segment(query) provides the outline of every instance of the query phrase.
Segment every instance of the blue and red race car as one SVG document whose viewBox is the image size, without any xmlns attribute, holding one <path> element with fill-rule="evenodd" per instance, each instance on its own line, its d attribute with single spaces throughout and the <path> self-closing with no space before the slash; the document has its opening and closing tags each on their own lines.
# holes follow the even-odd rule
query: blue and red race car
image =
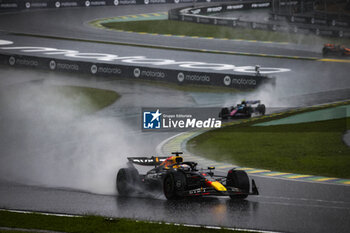
<svg viewBox="0 0 350 233">
<path fill-rule="evenodd" d="M 186 197 L 209 196 L 228 196 L 234 199 L 243 199 L 250 195 L 259 195 L 258 189 L 253 179 L 251 185 L 246 171 L 233 169 L 229 170 L 226 175 L 217 175 L 213 173 L 214 167 L 208 167 L 208 169 L 197 169 L 197 163 L 188 161 L 183 161 L 183 157 L 179 156 L 183 152 L 173 152 L 174 156 L 166 157 L 129 157 L 128 167 L 120 169 L 117 174 L 116 185 L 119 195 L 123 196 L 127 196 L 158 191 L 163 192 L 165 197 L 170 200 L 179 199 Z M 140 174 L 134 165 L 149 166 L 155 166 L 150 170 L 145 174 Z"/>
<path fill-rule="evenodd" d="M 250 101 L 242 100 L 242 102 L 241 103 L 236 105 L 236 106 L 222 108 L 220 112 L 219 111 L 219 116 L 221 119 L 236 118 L 248 118 L 252 116 L 252 114 L 256 114 L 265 115 L 266 109 L 266 107 L 263 103 L 262 105 L 260 100 L 256 100 Z"/>
</svg>

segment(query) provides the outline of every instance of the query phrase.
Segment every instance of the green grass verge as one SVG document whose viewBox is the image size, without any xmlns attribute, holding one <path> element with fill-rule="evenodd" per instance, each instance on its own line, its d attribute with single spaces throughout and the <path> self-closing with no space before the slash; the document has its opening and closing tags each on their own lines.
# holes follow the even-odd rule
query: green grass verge
<svg viewBox="0 0 350 233">
<path fill-rule="evenodd" d="M 0 107 L 7 108 L 13 108 L 10 106 L 16 106 L 20 109 L 23 104 L 23 100 L 28 100 L 32 107 L 34 107 L 29 110 L 34 111 L 39 110 L 43 103 L 46 107 L 51 106 L 56 106 L 56 108 L 68 108 L 73 114 L 78 116 L 93 113 L 114 103 L 120 96 L 119 94 L 113 91 L 87 87 L 73 86 L 68 86 L 50 85 L 30 83 L 23 83 L 10 86 L 6 89 L 1 90 L 0 95 Z"/>
<path fill-rule="evenodd" d="M 15 230 L 0 230 L 0 233 L 23 233 L 23 231 Z"/>
<path fill-rule="evenodd" d="M 65 232 L 70 232 L 79 233 L 77 232 L 88 233 L 92 232 L 101 233 L 118 233 L 116 232 L 141 233 L 158 233 L 168 232 L 191 233 L 196 231 L 206 233 L 223 232 L 233 232 L 238 233 L 242 231 L 234 231 L 221 229 L 221 230 L 180 226 L 165 224 L 150 223 L 146 222 L 124 219 L 108 219 L 98 216 L 74 217 L 65 217 L 51 216 L 39 214 L 33 214 L 17 213 L 6 211 L 0 211 L 0 226 L 3 227 L 46 230 Z M 9 232 L 7 231 L 0 231 L 1 232 Z"/>
<path fill-rule="evenodd" d="M 73 101 L 74 107 L 79 108 L 83 112 L 87 113 L 91 113 L 97 111 L 106 107 L 114 103 L 121 96 L 114 91 L 94 88 L 75 86 L 50 86 L 47 87 L 49 91 L 56 92 L 63 96 L 64 96 L 68 99 L 74 100 L 78 99 L 78 101 Z M 79 98 L 83 96 L 85 98 Z"/>
<path fill-rule="evenodd" d="M 191 152 L 214 160 L 231 162 L 241 166 L 272 170 L 275 171 L 346 178 L 350 178 L 350 148 L 345 145 L 342 140 L 343 134 L 350 124 L 350 118 L 307 123 L 272 126 L 251 126 L 257 122 L 225 127 L 217 130 L 213 130 L 200 135 L 190 140 L 187 145 L 187 149 Z"/>
<path fill-rule="evenodd" d="M 102 25 L 107 28 L 111 29 L 129 31 L 137 32 L 156 33 L 161 34 L 184 35 L 189 36 L 210 37 L 226 39 L 234 39 L 251 40 L 266 41 L 283 42 L 305 44 L 315 44 L 315 42 L 324 43 L 335 43 L 339 44 L 350 45 L 350 39 L 329 37 L 321 37 L 313 35 L 294 34 L 281 32 L 275 32 L 256 29 L 238 28 L 234 28 L 223 26 L 202 24 L 169 20 L 154 20 L 152 21 L 141 21 L 117 22 L 103 23 Z"/>
</svg>

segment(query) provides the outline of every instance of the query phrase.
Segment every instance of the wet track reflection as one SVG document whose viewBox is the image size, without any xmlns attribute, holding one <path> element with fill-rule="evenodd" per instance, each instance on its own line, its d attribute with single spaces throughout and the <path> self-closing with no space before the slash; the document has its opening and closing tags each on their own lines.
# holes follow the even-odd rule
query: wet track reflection
<svg viewBox="0 0 350 233">
<path fill-rule="evenodd" d="M 349 203 L 341 203 L 330 205 L 332 203 L 315 203 L 311 200 L 293 199 L 283 198 L 276 196 L 262 196 L 256 197 L 250 197 L 246 200 L 232 200 L 228 198 L 207 197 L 170 201 L 164 199 L 160 199 L 137 197 L 130 198 L 120 197 L 116 197 L 116 205 L 119 213 L 124 217 L 160 221 L 217 226 L 246 228 L 251 229 L 259 229 L 288 232 L 347 232 L 350 228 L 347 218 L 350 212 L 350 207 Z"/>
<path fill-rule="evenodd" d="M 247 200 L 232 200 L 228 198 L 205 197 L 201 198 L 191 198 L 180 200 L 169 201 L 164 199 L 136 198 L 118 197 L 117 195 L 116 200 L 117 209 L 125 214 L 129 216 L 138 215 L 137 217 L 142 219 L 153 218 L 162 221 L 175 222 L 179 221 L 183 223 L 194 224 L 194 222 L 199 222 L 202 224 L 226 226 L 239 225 L 233 223 L 241 218 L 251 218 L 258 211 L 259 203 L 255 201 Z M 143 210 L 138 213 L 134 210 L 140 209 L 141 205 Z"/>
<path fill-rule="evenodd" d="M 329 186 L 320 184 L 320 188 L 315 187 L 313 197 L 308 198 L 288 198 L 288 193 L 281 195 L 284 186 L 274 192 L 268 188 L 264 188 L 264 180 L 258 180 L 263 194 L 259 196 L 250 197 L 246 200 L 237 201 L 226 198 L 207 197 L 170 201 L 166 200 L 163 195 L 128 197 L 122 197 L 115 195 L 101 195 L 73 190 L 59 189 L 20 185 L 12 183 L 0 182 L 0 207 L 5 208 L 71 214 L 90 214 L 114 217 L 132 218 L 142 220 L 148 220 L 158 222 L 167 222 L 228 227 L 232 227 L 289 232 L 349 232 L 350 226 L 348 219 L 350 212 L 350 202 L 341 195 L 350 196 L 348 189 L 342 192 L 340 187 L 336 185 Z M 289 187 L 297 193 L 300 185 L 300 194 L 308 188 L 314 188 L 309 184 L 294 182 L 286 182 Z M 325 191 L 340 194 L 336 201 L 316 200 L 322 196 L 316 193 L 325 193 Z M 281 181 L 272 181 L 273 185 L 279 185 Z M 289 195 L 297 196 L 294 192 Z"/>
</svg>

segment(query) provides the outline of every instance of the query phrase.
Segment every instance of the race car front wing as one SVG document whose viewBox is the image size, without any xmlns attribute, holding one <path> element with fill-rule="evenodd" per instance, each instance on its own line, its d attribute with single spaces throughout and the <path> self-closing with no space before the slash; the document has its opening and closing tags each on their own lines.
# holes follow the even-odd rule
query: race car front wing
<svg viewBox="0 0 350 233">
<path fill-rule="evenodd" d="M 227 191 L 219 191 L 212 187 L 203 187 L 190 190 L 187 190 L 178 192 L 178 195 L 185 197 L 188 196 L 188 197 L 193 196 L 233 196 L 238 195 L 236 196 L 243 195 L 259 195 L 259 192 L 254 180 L 252 180 L 252 191 L 247 193 L 242 190 L 238 188 L 232 187 L 226 187 Z"/>
</svg>

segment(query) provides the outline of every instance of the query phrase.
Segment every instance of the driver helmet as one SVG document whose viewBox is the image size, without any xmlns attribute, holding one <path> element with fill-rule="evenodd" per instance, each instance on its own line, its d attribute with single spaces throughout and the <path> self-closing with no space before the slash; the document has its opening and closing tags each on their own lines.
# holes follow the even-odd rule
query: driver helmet
<svg viewBox="0 0 350 233">
<path fill-rule="evenodd" d="M 246 104 L 246 100 L 244 99 L 242 99 L 241 104 Z"/>
<path fill-rule="evenodd" d="M 177 159 L 183 161 L 183 158 L 180 156 L 172 156 L 168 158 L 160 165 L 164 165 L 164 167 L 169 167 L 176 164 L 177 163 L 176 161 Z"/>
<path fill-rule="evenodd" d="M 190 170 L 191 167 L 187 164 L 181 164 L 181 166 L 180 164 L 178 168 L 180 168 L 184 170 Z"/>
</svg>

